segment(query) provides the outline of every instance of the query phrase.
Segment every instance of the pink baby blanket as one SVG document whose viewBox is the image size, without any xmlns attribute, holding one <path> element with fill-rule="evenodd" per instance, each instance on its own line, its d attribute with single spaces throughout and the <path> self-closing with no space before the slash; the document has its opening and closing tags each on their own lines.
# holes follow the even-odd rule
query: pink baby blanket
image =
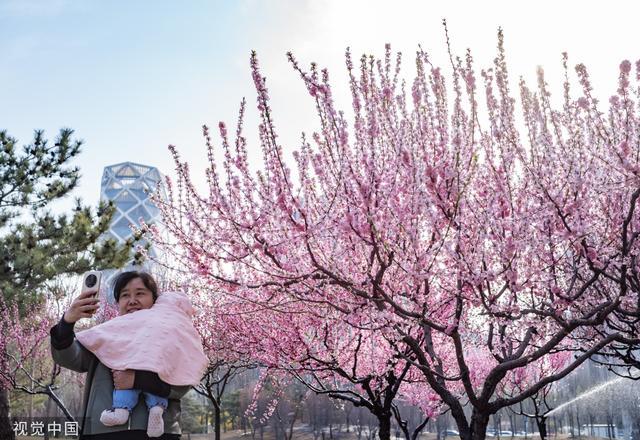
<svg viewBox="0 0 640 440">
<path fill-rule="evenodd" d="M 77 340 L 90 351 L 107 367 L 114 370 L 134 369 L 156 372 L 163 381 L 171 385 L 195 385 L 199 383 L 208 364 L 208 360 L 204 353 L 199 336 L 192 323 L 194 310 L 186 294 L 175 292 L 167 292 L 160 295 L 152 307 L 114 318 L 104 323 L 77 333 Z"/>
</svg>

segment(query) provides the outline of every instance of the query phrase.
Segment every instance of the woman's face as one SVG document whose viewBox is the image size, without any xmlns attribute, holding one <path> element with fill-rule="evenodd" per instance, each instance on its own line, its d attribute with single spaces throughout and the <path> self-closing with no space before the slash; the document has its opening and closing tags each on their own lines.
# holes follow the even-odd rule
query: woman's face
<svg viewBox="0 0 640 440">
<path fill-rule="evenodd" d="M 119 314 L 122 315 L 134 312 L 139 310 L 151 308 L 154 303 L 152 293 L 144 284 L 143 280 L 140 278 L 134 278 L 126 284 L 124 288 L 121 290 L 118 302 Z"/>
</svg>

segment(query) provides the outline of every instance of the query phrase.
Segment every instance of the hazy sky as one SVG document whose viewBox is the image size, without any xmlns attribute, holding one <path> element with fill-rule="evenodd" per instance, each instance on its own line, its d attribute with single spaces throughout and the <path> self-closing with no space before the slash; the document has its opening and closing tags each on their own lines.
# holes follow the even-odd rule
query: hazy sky
<svg viewBox="0 0 640 440">
<path fill-rule="evenodd" d="M 442 18 L 447 18 L 454 51 L 462 55 L 468 46 L 474 53 L 477 67 L 489 66 L 495 54 L 497 27 L 504 28 L 508 60 L 514 83 L 519 75 L 534 82 L 536 66 L 543 65 L 555 92 L 561 93 L 561 51 L 568 51 L 572 65 L 583 61 L 590 69 L 598 94 L 604 97 L 615 91 L 619 62 L 624 59 L 640 59 L 640 33 L 637 21 L 639 9 L 634 1 L 452 1 L 244 0 L 232 1 L 0 0 L 0 126 L 23 143 L 30 139 L 34 128 L 43 128 L 52 139 L 61 127 L 70 127 L 86 142 L 78 162 L 83 175 L 79 189 L 74 194 L 93 204 L 97 202 L 103 166 L 130 160 L 158 167 L 170 175 L 173 167 L 166 145 L 174 143 L 198 174 L 207 155 L 201 137 L 201 124 L 216 126 L 219 119 L 234 124 L 240 99 L 245 95 L 251 107 L 247 123 L 250 142 L 259 159 L 259 148 L 255 140 L 255 99 L 249 69 L 249 51 L 257 49 L 271 95 L 277 129 L 288 156 L 298 145 L 299 133 L 316 129 L 313 103 L 306 95 L 305 88 L 286 61 L 285 53 L 291 49 L 303 64 L 315 61 L 331 70 L 338 103 L 347 108 L 344 51 L 348 45 L 356 56 L 364 52 L 381 55 L 386 42 L 404 53 L 408 77 L 413 71 L 413 54 L 420 43 L 436 63 L 447 66 Z"/>
</svg>

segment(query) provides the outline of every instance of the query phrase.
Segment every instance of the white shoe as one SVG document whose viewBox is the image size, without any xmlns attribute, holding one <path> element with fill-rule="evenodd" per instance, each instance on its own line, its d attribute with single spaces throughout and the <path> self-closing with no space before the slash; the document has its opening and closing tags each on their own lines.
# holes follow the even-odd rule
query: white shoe
<svg viewBox="0 0 640 440">
<path fill-rule="evenodd" d="M 163 415 L 164 409 L 160 406 L 155 406 L 149 409 L 149 414 L 147 432 L 148 437 L 160 437 L 164 432 L 164 426 Z"/>
<path fill-rule="evenodd" d="M 114 426 L 121 425 L 126 423 L 129 417 L 129 411 L 124 408 L 114 408 L 116 409 L 105 410 L 101 413 L 100 420 L 105 426 Z"/>
</svg>

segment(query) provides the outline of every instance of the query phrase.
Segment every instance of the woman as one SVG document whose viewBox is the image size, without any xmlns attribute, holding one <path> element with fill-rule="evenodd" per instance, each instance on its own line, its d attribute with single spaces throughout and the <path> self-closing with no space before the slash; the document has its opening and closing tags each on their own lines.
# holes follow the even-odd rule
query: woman
<svg viewBox="0 0 640 440">
<path fill-rule="evenodd" d="M 87 372 L 83 401 L 83 413 L 81 421 L 80 438 L 90 440 L 131 440 L 148 439 L 147 432 L 148 410 L 146 405 L 138 405 L 132 410 L 127 426 L 106 426 L 100 422 L 101 412 L 106 408 L 111 407 L 113 390 L 137 389 L 168 399 L 168 406 L 163 416 L 164 422 L 164 434 L 158 439 L 167 440 L 180 440 L 181 429 L 179 424 L 180 408 L 180 399 L 189 390 L 190 386 L 171 386 L 160 379 L 155 372 L 137 370 L 111 371 L 77 341 L 73 329 L 74 325 L 79 319 L 92 317 L 98 307 L 97 290 L 84 292 L 75 299 L 58 324 L 50 330 L 51 337 L 52 355 L 55 362 L 64 367 L 79 372 Z M 114 295 L 121 315 L 152 307 L 158 296 L 158 289 L 154 280 L 148 273 L 131 271 L 120 274 L 114 284 Z"/>
</svg>

